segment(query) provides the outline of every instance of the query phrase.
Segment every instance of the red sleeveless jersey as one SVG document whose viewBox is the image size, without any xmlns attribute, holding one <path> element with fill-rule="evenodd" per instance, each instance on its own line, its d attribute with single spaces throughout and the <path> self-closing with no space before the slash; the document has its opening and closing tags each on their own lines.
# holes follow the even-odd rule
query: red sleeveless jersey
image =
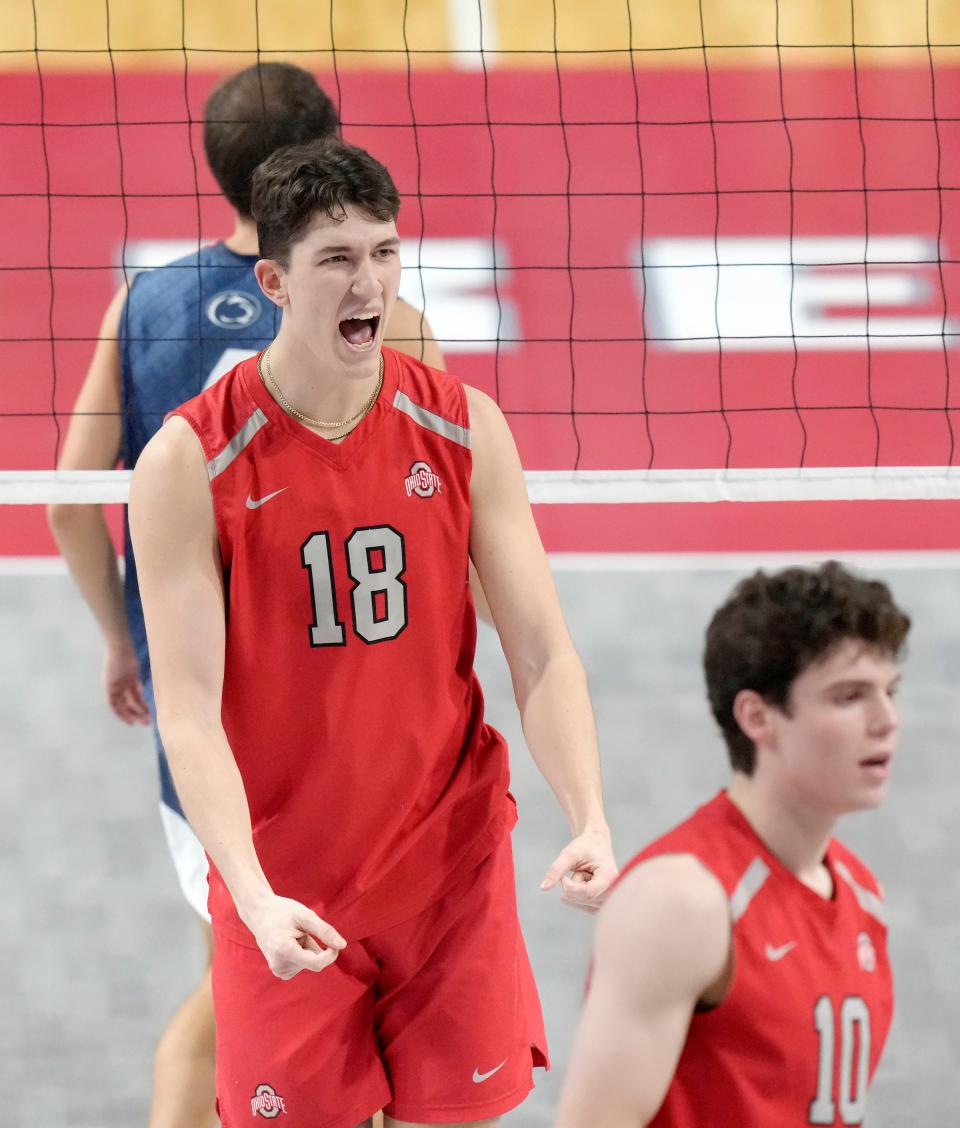
<svg viewBox="0 0 960 1128">
<path fill-rule="evenodd" d="M 226 641 L 222 720 L 244 783 L 258 856 L 274 891 L 308 904 L 350 940 L 384 930 L 415 914 L 438 897 L 453 879 L 484 859 L 515 823 L 504 740 L 483 721 L 483 697 L 473 669 L 476 621 L 468 583 L 471 460 L 468 409 L 461 382 L 385 348 L 383 388 L 372 410 L 343 442 L 334 445 L 287 416 L 266 391 L 252 357 L 177 411 L 195 429 L 207 461 L 226 590 Z M 242 942 L 252 943 L 217 870 L 211 865 L 210 909 L 215 925 Z"/>
<path fill-rule="evenodd" d="M 831 840 L 824 860 L 833 878 L 834 896 L 828 901 L 806 886 L 769 851 L 739 810 L 721 793 L 685 822 L 643 850 L 623 871 L 660 854 L 691 854 L 717 877 L 729 896 L 734 950 L 733 982 L 727 998 L 715 1008 L 695 1011 L 675 1076 L 651 1128 L 799 1128 L 806 1125 L 858 1125 L 864 1122 L 867 1091 L 886 1039 L 892 1017 L 893 995 L 882 896 L 870 871 L 838 841 Z"/>
</svg>

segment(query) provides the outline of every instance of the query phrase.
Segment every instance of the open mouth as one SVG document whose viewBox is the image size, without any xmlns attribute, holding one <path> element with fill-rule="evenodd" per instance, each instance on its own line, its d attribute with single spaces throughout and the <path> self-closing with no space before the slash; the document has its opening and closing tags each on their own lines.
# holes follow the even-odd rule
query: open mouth
<svg viewBox="0 0 960 1128">
<path fill-rule="evenodd" d="M 892 757 L 890 753 L 878 753 L 876 755 L 862 759 L 859 763 L 861 767 L 876 775 L 885 777 L 888 773 Z"/>
<path fill-rule="evenodd" d="M 339 330 L 342 336 L 353 348 L 366 349 L 372 346 L 377 337 L 377 333 L 380 321 L 380 315 L 368 315 L 368 316 L 348 318 L 343 320 L 339 323 Z"/>
</svg>

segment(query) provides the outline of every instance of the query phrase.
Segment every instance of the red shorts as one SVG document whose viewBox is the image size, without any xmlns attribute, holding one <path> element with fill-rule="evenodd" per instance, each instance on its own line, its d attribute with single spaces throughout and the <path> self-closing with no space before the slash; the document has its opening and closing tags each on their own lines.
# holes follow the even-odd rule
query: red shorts
<svg viewBox="0 0 960 1128">
<path fill-rule="evenodd" d="M 217 1025 L 217 1092 L 222 1128 L 251 1124 L 251 1117 L 281 1120 L 287 1128 L 353 1128 L 382 1107 L 394 1119 L 434 1124 L 491 1119 L 520 1104 L 532 1087 L 532 1066 L 548 1066 L 540 1005 L 517 916 L 511 843 L 508 835 L 492 855 L 418 916 L 384 932 L 349 944 L 333 965 L 318 973 L 303 971 L 287 982 L 272 975 L 260 951 L 215 934 L 213 985 Z"/>
</svg>

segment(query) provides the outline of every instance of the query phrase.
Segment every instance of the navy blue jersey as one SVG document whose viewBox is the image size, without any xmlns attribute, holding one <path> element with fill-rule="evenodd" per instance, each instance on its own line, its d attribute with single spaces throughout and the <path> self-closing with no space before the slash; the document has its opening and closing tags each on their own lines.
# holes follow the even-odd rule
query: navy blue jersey
<svg viewBox="0 0 960 1128">
<path fill-rule="evenodd" d="M 257 255 L 238 255 L 219 242 L 165 266 L 141 273 L 135 278 L 121 314 L 119 332 L 121 375 L 122 455 L 126 468 L 132 469 L 148 441 L 157 432 L 169 412 L 200 393 L 245 358 L 263 349 L 277 334 L 280 312 L 261 292 L 252 271 Z M 126 612 L 144 680 L 150 676 L 143 616 L 128 527 L 125 533 L 126 577 Z"/>
</svg>

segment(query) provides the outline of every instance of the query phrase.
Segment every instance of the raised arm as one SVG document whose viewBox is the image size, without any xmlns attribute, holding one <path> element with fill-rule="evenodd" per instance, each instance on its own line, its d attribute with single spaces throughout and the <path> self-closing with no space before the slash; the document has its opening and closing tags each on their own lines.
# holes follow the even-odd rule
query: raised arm
<svg viewBox="0 0 960 1128">
<path fill-rule="evenodd" d="M 542 888 L 562 884 L 564 900 L 583 908 L 596 909 L 617 873 L 604 814 L 596 733 L 583 666 L 567 631 L 551 574 L 528 501 L 518 454 L 508 427 L 497 405 L 488 397 L 468 387 L 473 452 L 471 554 L 507 659 L 528 747 L 560 803 L 574 838 L 549 867 Z"/>
<path fill-rule="evenodd" d="M 150 720 L 125 612 L 122 587 L 115 549 L 100 505 L 50 504 L 47 511 L 49 526 L 72 576 L 97 623 L 106 646 L 103 679 L 110 708 L 126 723 L 148 724 Z M 128 289 L 124 285 L 112 299 L 101 324 L 97 344 L 76 403 L 58 463 L 59 470 L 108 470 L 117 466 L 121 442 L 120 397 L 119 320 Z"/>
<path fill-rule="evenodd" d="M 589 992 L 580 1021 L 556 1119 L 556 1128 L 620 1128 L 647 1125 L 662 1104 L 678 1063 L 695 1006 L 702 999 L 719 999 L 729 974 L 730 922 L 726 896 L 720 884 L 690 855 L 663 856 L 641 864 L 617 887 L 599 916 Z"/>
<path fill-rule="evenodd" d="M 138 462 L 131 489 L 129 515 L 149 643 L 160 733 L 187 818 L 223 877 L 239 915 L 255 937 L 274 973 L 286 979 L 303 969 L 320 970 L 330 964 L 345 941 L 309 908 L 274 894 L 255 852 L 245 790 L 221 721 L 225 642 L 225 607 L 223 581 L 211 496 L 201 448 L 188 423 L 174 416 L 148 444 Z"/>
</svg>

